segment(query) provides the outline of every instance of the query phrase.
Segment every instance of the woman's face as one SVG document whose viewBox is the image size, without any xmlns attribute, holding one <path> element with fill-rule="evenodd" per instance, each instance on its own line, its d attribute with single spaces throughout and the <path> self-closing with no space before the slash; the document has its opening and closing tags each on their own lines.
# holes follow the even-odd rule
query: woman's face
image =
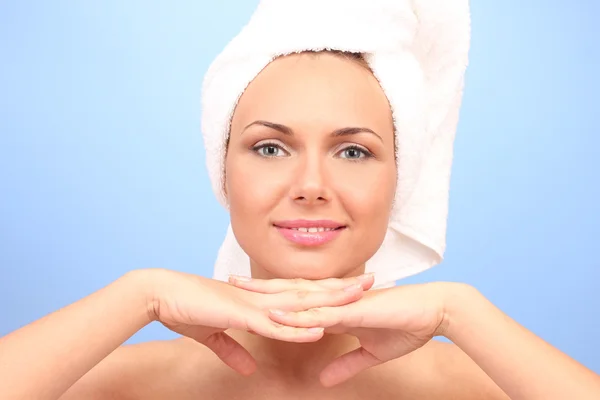
<svg viewBox="0 0 600 400">
<path fill-rule="evenodd" d="M 230 206 L 232 228 L 238 241 L 251 260 L 253 276 L 263 278 L 294 278 L 317 279 L 355 275 L 364 271 L 364 264 L 379 248 L 385 235 L 395 191 L 396 172 L 392 115 L 387 99 L 372 73 L 356 62 L 333 54 L 323 53 L 318 55 L 298 54 L 279 58 L 266 67 L 249 85 L 240 100 L 233 117 L 226 162 L 226 190 Z"/>
</svg>

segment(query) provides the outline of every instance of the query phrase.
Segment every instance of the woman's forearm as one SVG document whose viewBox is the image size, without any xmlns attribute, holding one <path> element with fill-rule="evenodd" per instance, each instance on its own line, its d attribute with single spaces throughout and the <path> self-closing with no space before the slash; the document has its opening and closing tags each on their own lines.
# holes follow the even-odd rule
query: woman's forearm
<svg viewBox="0 0 600 400">
<path fill-rule="evenodd" d="M 150 322 L 146 298 L 146 280 L 141 272 L 133 272 L 126 275 L 102 289 L 81 300 L 30 324 L 0 339 L 0 398 L 8 400 L 17 399 L 57 399 L 80 378 L 135 333 Z"/>
<path fill-rule="evenodd" d="M 448 300 L 446 337 L 452 341 L 459 347 L 484 370 L 491 379 L 513 400 L 600 399 L 600 376 L 553 347 L 511 319 L 474 289 L 466 288 L 452 293 Z"/>
</svg>

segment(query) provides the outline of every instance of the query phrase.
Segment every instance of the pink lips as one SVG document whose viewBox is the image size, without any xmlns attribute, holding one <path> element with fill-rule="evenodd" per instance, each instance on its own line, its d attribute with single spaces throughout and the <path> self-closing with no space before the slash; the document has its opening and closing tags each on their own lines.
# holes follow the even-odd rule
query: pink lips
<svg viewBox="0 0 600 400">
<path fill-rule="evenodd" d="M 281 234 L 287 239 L 297 244 L 304 246 L 318 246 L 329 242 L 338 237 L 345 228 L 345 225 L 329 220 L 295 220 L 291 221 L 280 221 L 273 224 Z M 310 229 L 312 232 L 305 231 Z"/>
</svg>

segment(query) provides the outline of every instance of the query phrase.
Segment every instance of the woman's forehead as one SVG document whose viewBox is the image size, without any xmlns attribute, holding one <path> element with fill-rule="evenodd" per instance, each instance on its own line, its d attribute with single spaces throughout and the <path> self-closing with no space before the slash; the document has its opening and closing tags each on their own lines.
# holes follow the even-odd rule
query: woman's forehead
<svg viewBox="0 0 600 400">
<path fill-rule="evenodd" d="M 237 125 L 247 124 L 257 119 L 270 120 L 281 123 L 292 124 L 296 122 L 304 122 L 308 119 L 334 125 L 354 124 L 363 125 L 376 125 L 375 129 L 393 131 L 391 111 L 388 101 L 377 80 L 370 71 L 358 62 L 336 55 L 324 53 L 319 55 L 305 54 L 297 54 L 278 58 L 266 67 L 250 84 L 240 99 L 233 117 L 232 132 Z"/>
</svg>

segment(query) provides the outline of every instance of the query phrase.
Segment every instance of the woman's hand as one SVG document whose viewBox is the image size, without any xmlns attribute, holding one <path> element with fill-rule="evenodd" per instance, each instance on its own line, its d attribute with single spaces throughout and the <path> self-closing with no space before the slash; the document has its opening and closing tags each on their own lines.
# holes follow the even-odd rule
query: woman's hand
<svg viewBox="0 0 600 400">
<path fill-rule="evenodd" d="M 215 280 L 168 270 L 151 270 L 152 289 L 148 301 L 148 308 L 152 320 L 158 321 L 171 330 L 200 342 L 209 348 L 229 366 L 238 372 L 245 375 L 251 374 L 256 368 L 255 360 L 241 345 L 223 331 L 229 329 L 244 330 L 270 338 L 292 342 L 310 342 L 319 340 L 323 334 L 323 327 L 297 327 L 281 324 L 269 318 L 269 309 L 280 309 L 292 312 L 298 312 L 317 307 L 330 307 L 341 306 L 354 302 L 362 297 L 363 291 L 369 289 L 373 283 L 372 279 L 362 280 L 355 278 L 330 280 L 317 290 L 299 285 L 295 285 L 287 290 L 269 292 L 269 282 L 264 285 L 265 293 L 252 292 Z M 241 278 L 233 278 L 231 282 L 241 282 Z"/>
<path fill-rule="evenodd" d="M 366 292 L 359 301 L 339 306 L 323 306 L 295 312 L 285 312 L 285 310 L 271 310 L 270 317 L 275 322 L 292 327 L 324 327 L 326 333 L 338 334 L 347 333 L 357 337 L 360 341 L 361 347 L 337 358 L 321 372 L 321 381 L 326 386 L 332 386 L 340 383 L 368 368 L 405 355 L 421 347 L 435 336 L 443 334 L 445 323 L 445 296 L 452 283 L 432 283 L 419 285 L 410 285 Z M 235 282 L 236 286 L 249 290 L 258 291 L 292 290 L 299 285 L 306 286 L 311 283 L 280 280 L 254 280 L 250 282 Z"/>
<path fill-rule="evenodd" d="M 294 327 L 325 327 L 325 333 L 350 333 L 359 339 L 361 347 L 333 360 L 321 373 L 321 382 L 326 386 L 332 386 L 348 379 L 365 369 L 405 355 L 422 346 L 435 336 L 445 336 L 461 349 L 485 374 L 485 381 L 474 382 L 474 386 L 485 387 L 490 398 L 533 399 L 600 399 L 600 376 L 536 336 L 503 313 L 472 286 L 460 283 L 435 282 L 418 285 L 409 285 L 366 292 L 361 300 L 344 305 L 319 307 L 297 312 L 271 313 L 270 318 L 281 324 Z M 281 280 L 276 282 L 256 280 L 250 283 L 236 282 L 236 286 L 255 291 L 293 290 L 296 282 Z M 488 377 L 498 386 L 491 387 Z M 309 283 L 300 282 L 304 287 Z"/>
</svg>

